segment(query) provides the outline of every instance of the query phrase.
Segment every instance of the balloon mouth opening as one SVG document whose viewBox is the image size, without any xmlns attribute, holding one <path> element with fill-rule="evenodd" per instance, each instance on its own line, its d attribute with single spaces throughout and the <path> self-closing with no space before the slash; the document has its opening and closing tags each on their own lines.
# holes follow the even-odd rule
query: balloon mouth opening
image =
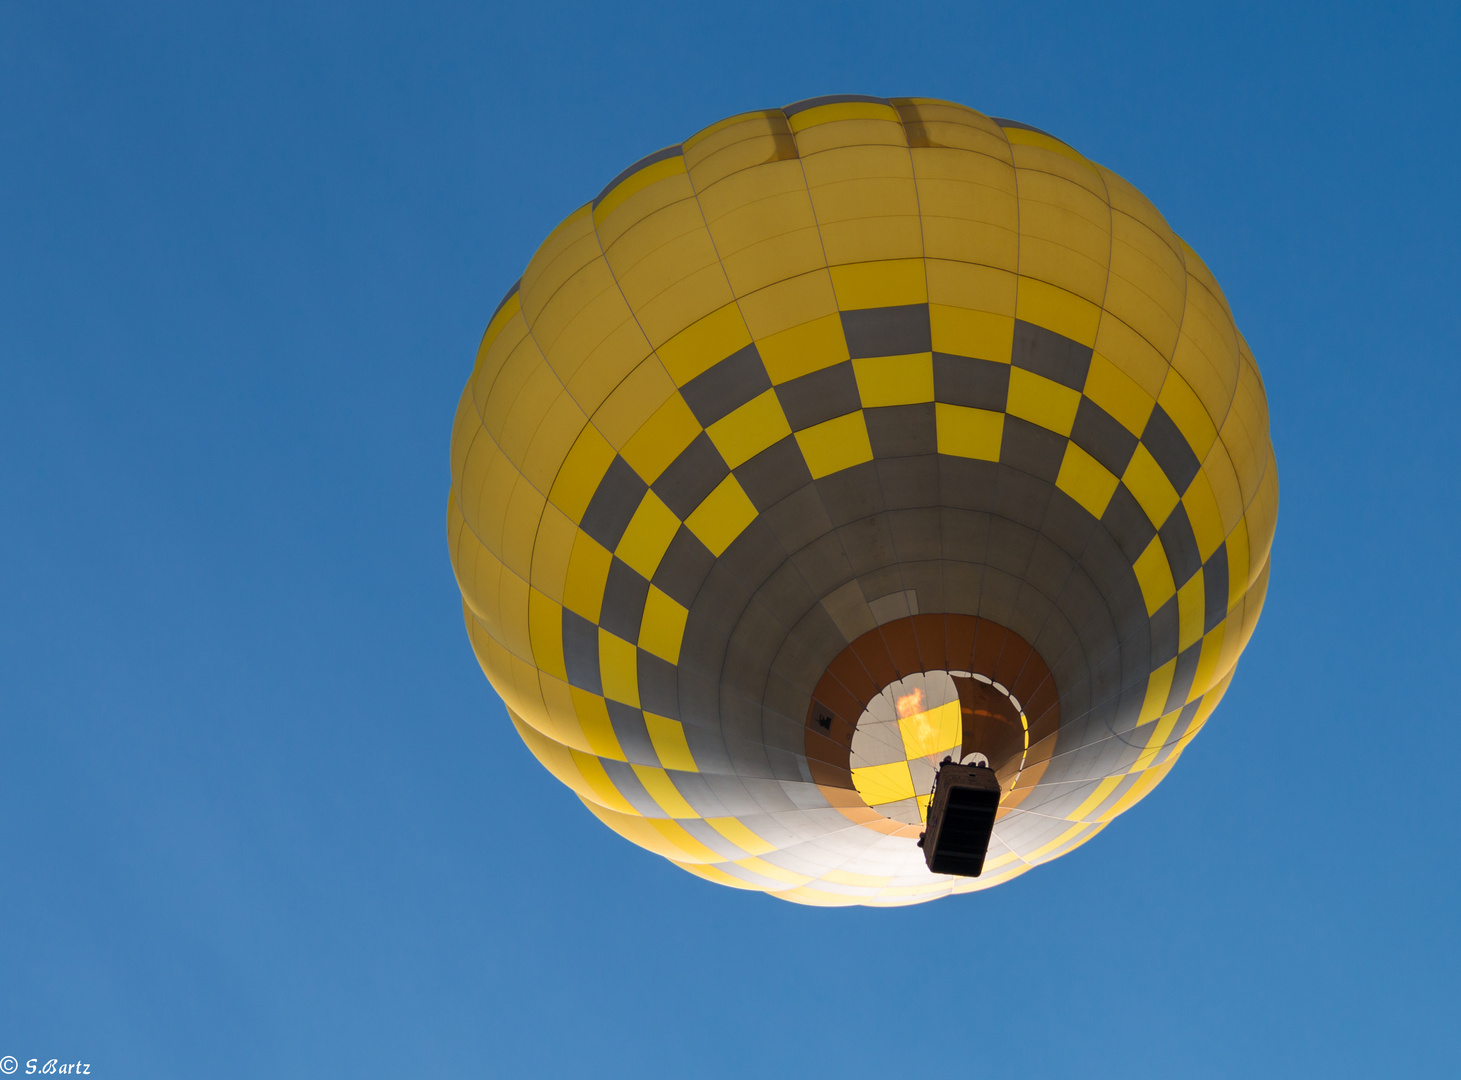
<svg viewBox="0 0 1461 1080">
<path fill-rule="evenodd" d="M 834 805 L 858 822 L 888 832 L 916 831 L 926 820 L 938 767 L 945 758 L 964 763 L 982 758 L 995 772 L 1001 786 L 1001 811 L 1018 803 L 1044 770 L 1059 723 L 1058 694 L 1047 664 L 1024 639 L 1001 625 L 971 616 L 936 614 L 893 619 L 856 639 L 829 665 L 814 694 L 807 716 L 807 753 L 815 779 Z"/>
<path fill-rule="evenodd" d="M 930 670 L 901 677 L 885 685 L 865 707 L 854 729 L 849 751 L 853 785 L 866 804 L 890 819 L 910 824 L 926 822 L 937 770 L 944 760 L 962 762 L 973 758 L 992 767 L 1000 777 L 1002 788 L 1014 789 L 1029 754 L 1029 718 L 1018 698 L 989 675 L 967 670 Z"/>
</svg>

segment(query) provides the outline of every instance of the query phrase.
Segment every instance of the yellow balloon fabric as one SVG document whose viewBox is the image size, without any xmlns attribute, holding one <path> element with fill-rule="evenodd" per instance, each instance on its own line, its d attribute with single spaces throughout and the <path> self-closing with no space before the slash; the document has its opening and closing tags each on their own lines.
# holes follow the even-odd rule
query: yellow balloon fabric
<svg viewBox="0 0 1461 1080">
<path fill-rule="evenodd" d="M 455 418 L 447 535 L 473 649 L 526 745 L 610 829 L 707 880 L 813 905 L 903 905 L 994 886 L 1082 845 L 1159 783 L 1220 701 L 1262 608 L 1279 495 L 1263 383 L 1214 276 L 1137 189 L 1047 133 L 944 101 L 837 96 L 727 118 L 629 168 L 550 233 L 489 323 Z M 1004 794 L 982 878 L 934 876 L 916 845 L 938 759 L 963 747 L 988 753 Z"/>
</svg>

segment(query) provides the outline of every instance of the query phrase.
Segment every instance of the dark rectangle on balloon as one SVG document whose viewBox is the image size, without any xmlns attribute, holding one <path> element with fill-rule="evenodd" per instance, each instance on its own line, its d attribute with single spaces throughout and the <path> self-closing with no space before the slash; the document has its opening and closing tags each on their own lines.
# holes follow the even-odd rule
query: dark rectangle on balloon
<svg viewBox="0 0 1461 1080">
<path fill-rule="evenodd" d="M 1150 543 L 1156 531 L 1135 497 L 1124 484 L 1118 484 L 1100 522 L 1118 544 L 1129 563 L 1135 563 Z"/>
<path fill-rule="evenodd" d="M 854 358 L 893 356 L 931 352 L 931 328 L 927 304 L 914 304 L 840 312 L 840 316 L 850 356 Z"/>
<path fill-rule="evenodd" d="M 719 709 L 719 692 L 717 675 L 724 660 L 726 644 L 724 638 L 692 612 L 687 621 L 677 668 L 680 718 L 689 728 L 697 717 L 702 724 L 715 725 Z"/>
<path fill-rule="evenodd" d="M 735 473 L 737 480 L 758 511 L 763 512 L 793 493 L 811 483 L 812 477 L 800 448 L 793 436 L 786 436 L 736 468 Z"/>
<path fill-rule="evenodd" d="M 1003 413 L 1007 406 L 1010 364 L 943 353 L 933 353 L 933 368 L 935 399 L 939 402 Z"/>
<path fill-rule="evenodd" d="M 647 791 L 630 763 L 602 757 L 601 762 L 612 785 L 619 793 L 634 809 L 639 816 L 653 818 L 663 815 L 664 811 Z"/>
<path fill-rule="evenodd" d="M 613 557 L 607 577 L 599 622 L 603 628 L 627 641 L 635 643 L 638 639 L 650 583 L 618 558 Z"/>
<path fill-rule="evenodd" d="M 1077 564 L 1062 584 L 1055 596 L 1056 606 L 1069 620 L 1082 640 L 1092 639 L 1092 628 L 1101 627 L 1101 633 L 1095 634 L 1095 638 L 1103 638 L 1109 630 L 1109 640 L 1117 641 L 1115 625 L 1104 599 L 1084 568 Z"/>
<path fill-rule="evenodd" d="M 705 432 L 701 432 L 671 463 L 651 487 L 673 513 L 682 520 L 688 517 L 724 479 L 730 470 L 721 455 Z"/>
<path fill-rule="evenodd" d="M 1124 474 L 1138 442 L 1137 437 L 1088 397 L 1081 396 L 1071 434 L 1071 440 L 1118 478 Z"/>
<path fill-rule="evenodd" d="M 742 532 L 720 556 L 717 564 L 730 571 L 749 592 L 757 587 L 786 560 L 787 555 L 774 533 L 761 517 L 757 517 L 750 522 Z"/>
<path fill-rule="evenodd" d="M 653 584 L 687 609 L 692 606 L 701 587 L 715 560 L 714 556 L 687 527 L 680 526 L 655 571 Z"/>
<path fill-rule="evenodd" d="M 940 454 L 938 463 L 941 498 L 946 505 L 977 512 L 987 512 L 993 508 L 999 467 L 993 462 Z"/>
<path fill-rule="evenodd" d="M 1000 451 L 1000 462 L 1053 484 L 1059 474 L 1068 440 L 1062 435 L 1008 414 L 1005 419 Z"/>
<path fill-rule="evenodd" d="M 938 560 L 941 556 L 938 516 L 937 506 L 927 506 L 888 510 L 884 516 L 894 543 L 898 561 L 903 564 L 903 576 L 906 583 L 910 570 L 908 563 Z"/>
<path fill-rule="evenodd" d="M 782 627 L 789 628 L 796 626 L 808 612 L 818 606 L 818 597 L 808 586 L 795 565 L 788 559 L 773 571 L 758 589 L 756 594 L 757 600 Z"/>
<path fill-rule="evenodd" d="M 793 431 L 798 431 L 857 410 L 862 406 L 854 371 L 851 362 L 843 362 L 777 385 L 776 392 L 782 408 Z"/>
<path fill-rule="evenodd" d="M 937 453 L 937 435 L 934 404 L 930 402 L 913 404 L 867 408 L 863 412 L 874 458 L 893 458 L 920 455 L 932 456 Z"/>
<path fill-rule="evenodd" d="M 783 548 L 789 552 L 796 552 L 830 532 L 832 526 L 815 486 L 809 479 L 806 483 L 764 511 L 761 517 L 776 535 Z"/>
<path fill-rule="evenodd" d="M 1178 504 L 1158 531 L 1171 570 L 1175 586 L 1181 588 L 1201 567 L 1201 559 L 1196 539 L 1183 504 Z"/>
<path fill-rule="evenodd" d="M 694 605 L 693 614 L 697 615 L 713 630 L 728 641 L 751 594 L 727 568 L 717 561 L 707 576 Z"/>
<path fill-rule="evenodd" d="M 1172 684 L 1162 713 L 1168 713 L 1183 706 L 1190 694 L 1203 647 L 1200 640 L 1178 654 Z"/>
<path fill-rule="evenodd" d="M 653 747 L 641 709 L 609 698 L 606 703 L 609 716 L 615 736 L 628 761 L 633 764 L 656 766 L 660 764 L 657 751 Z"/>
<path fill-rule="evenodd" d="M 637 676 L 641 705 L 644 711 L 673 719 L 679 719 L 678 679 L 676 666 L 640 648 L 637 652 Z"/>
<path fill-rule="evenodd" d="M 1002 462 L 997 465 L 991 509 L 997 514 L 1037 531 L 1041 528 L 1052 494 L 1056 489 L 1052 483 L 1025 470 Z M 1008 430 L 1009 418 L 1005 423 Z"/>
<path fill-rule="evenodd" d="M 1155 405 L 1153 409 L 1141 438 L 1179 494 L 1184 493 L 1199 470 L 1200 464 L 1193 450 L 1175 423 L 1160 405 Z"/>
<path fill-rule="evenodd" d="M 646 484 L 622 458 L 616 455 L 594 493 L 580 523 L 583 530 L 611 552 L 616 549 L 629 523 L 648 489 Z"/>
<path fill-rule="evenodd" d="M 563 645 L 567 680 L 570 685 L 598 694 L 602 694 L 602 686 L 599 659 L 598 626 L 564 607 L 562 614 Z"/>
<path fill-rule="evenodd" d="M 1023 581 L 1032 553 L 1032 541 L 1036 533 L 1017 523 L 1000 516 L 991 519 L 984 560 L 985 564 Z"/>
<path fill-rule="evenodd" d="M 938 458 L 933 453 L 909 457 L 879 458 L 875 461 L 880 485 L 886 506 L 891 509 L 939 506 L 940 500 Z"/>
<path fill-rule="evenodd" d="M 828 532 L 818 537 L 792 555 L 792 561 L 813 590 L 825 596 L 847 581 L 855 572 L 836 532 Z"/>
<path fill-rule="evenodd" d="M 1042 533 L 1073 557 L 1077 559 L 1088 544 L 1092 532 L 1100 526 L 1095 518 L 1083 507 L 1064 492 L 1057 489 L 1052 495 L 1042 527 Z"/>
<path fill-rule="evenodd" d="M 856 575 L 860 577 L 863 592 L 870 600 L 904 588 L 891 531 L 885 514 L 877 514 L 839 526 L 835 532 Z"/>
<path fill-rule="evenodd" d="M 1177 598 L 1173 596 L 1160 606 L 1150 617 L 1151 647 L 1151 669 L 1155 670 L 1178 655 L 1180 640 L 1180 621 Z"/>
<path fill-rule="evenodd" d="M 681 394 L 702 426 L 709 426 L 770 388 L 771 382 L 754 343 L 748 345 L 720 361 L 682 387 Z"/>
<path fill-rule="evenodd" d="M 815 481 L 822 502 L 833 525 L 837 526 L 864 518 L 884 508 L 877 482 L 876 470 L 873 462 L 866 462 L 820 478 Z"/>
<path fill-rule="evenodd" d="M 1212 630 L 1225 619 L 1227 613 L 1230 586 L 1228 561 L 1225 542 L 1223 542 L 1203 566 L 1205 615 L 1204 616 L 1204 634 Z"/>
<path fill-rule="evenodd" d="M 1036 536 L 1031 546 L 1031 558 L 1026 570 L 1026 581 L 1047 597 L 1055 597 L 1075 568 L 1075 559 L 1042 533 Z"/>
<path fill-rule="evenodd" d="M 1083 390 L 1092 354 L 1092 348 L 1037 325 L 1016 319 L 1012 352 L 1012 363 L 1077 391 Z"/>
</svg>

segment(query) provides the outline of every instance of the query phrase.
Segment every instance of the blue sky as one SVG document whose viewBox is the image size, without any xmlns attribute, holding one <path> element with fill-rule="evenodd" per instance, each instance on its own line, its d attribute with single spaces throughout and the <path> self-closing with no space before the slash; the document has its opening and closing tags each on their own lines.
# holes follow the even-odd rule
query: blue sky
<svg viewBox="0 0 1461 1080">
<path fill-rule="evenodd" d="M 815 4 L 289 5 L 10 5 L 0 12 L 0 1026 L 0 1056 L 89 1061 L 99 1076 L 885 1076 L 978 1059 L 1011 1076 L 1443 1075 L 1461 1054 L 1456 804 L 1458 445 L 1458 16 L 1451 6 L 1031 6 Z M 1223 707 L 1160 789 L 1085 848 L 994 891 L 905 910 L 811 910 L 705 884 L 608 832 L 530 758 L 470 655 L 443 530 L 451 417 L 487 318 L 547 230 L 635 159 L 736 111 L 845 92 L 944 97 L 1051 131 L 1137 184 L 1213 268 L 1265 373 L 1283 491 L 1268 608 Z"/>
</svg>

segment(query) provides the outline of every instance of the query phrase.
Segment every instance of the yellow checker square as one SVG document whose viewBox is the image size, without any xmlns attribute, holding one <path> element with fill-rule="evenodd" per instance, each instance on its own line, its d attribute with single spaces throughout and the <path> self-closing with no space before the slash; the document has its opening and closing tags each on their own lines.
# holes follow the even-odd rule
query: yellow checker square
<svg viewBox="0 0 1461 1080">
<path fill-rule="evenodd" d="M 873 455 L 863 413 L 859 411 L 824 422 L 796 433 L 796 438 L 813 478 L 817 479 L 871 460 Z"/>
<path fill-rule="evenodd" d="M 652 490 L 645 495 L 626 529 L 615 553 L 624 562 L 646 579 L 651 579 L 665 552 L 680 526 L 680 521 Z"/>
<path fill-rule="evenodd" d="M 662 769 L 637 764 L 630 767 L 653 799 L 670 817 L 682 819 L 698 818 L 699 816 L 680 793 L 667 773 Z"/>
<path fill-rule="evenodd" d="M 1159 537 L 1154 537 L 1133 566 L 1147 609 L 1148 615 L 1152 615 L 1175 594 L 1176 590 L 1169 563 Z"/>
<path fill-rule="evenodd" d="M 711 440 L 731 468 L 737 467 L 780 440 L 791 434 L 791 429 L 774 390 L 767 390 L 705 429 Z"/>
<path fill-rule="evenodd" d="M 1219 674 L 1218 665 L 1224 642 L 1224 624 L 1220 623 L 1205 635 L 1194 677 L 1192 688 L 1189 694 L 1189 701 L 1212 688 Z"/>
<path fill-rule="evenodd" d="M 1154 404 L 1154 399 L 1135 381 L 1097 351 L 1092 356 L 1084 390 L 1085 395 L 1135 435 L 1140 436 L 1144 430 Z"/>
<path fill-rule="evenodd" d="M 858 792 L 869 805 L 878 805 L 911 798 L 916 794 L 907 761 L 898 761 L 893 763 L 852 769 L 852 778 Z"/>
<path fill-rule="evenodd" d="M 1000 412 L 941 403 L 937 403 L 936 410 L 937 444 L 939 453 L 949 455 L 991 461 L 999 461 L 1005 415 Z"/>
<path fill-rule="evenodd" d="M 677 664 L 689 610 L 651 584 L 645 603 L 638 644 L 646 651 L 672 664 Z"/>
<path fill-rule="evenodd" d="M 657 354 L 677 385 L 683 385 L 723 359 L 749 344 L 751 337 L 737 305 L 729 304 L 703 317 L 658 347 Z"/>
<path fill-rule="evenodd" d="M 910 759 L 948 751 L 961 744 L 963 736 L 963 720 L 959 702 L 955 700 L 929 710 L 899 718 L 898 725 L 906 756 Z"/>
<path fill-rule="evenodd" d="M 1157 401 L 1171 418 L 1186 439 L 1199 460 L 1205 458 L 1217 436 L 1217 430 L 1205 407 L 1191 387 L 1175 369 L 1169 371 Z"/>
<path fill-rule="evenodd" d="M 866 407 L 893 406 L 934 401 L 933 365 L 931 352 L 897 356 L 862 358 L 854 359 L 852 363 L 862 405 Z"/>
<path fill-rule="evenodd" d="M 1172 658 L 1150 674 L 1143 703 L 1138 716 L 1138 723 L 1147 723 L 1157 718 L 1164 707 L 1175 675 L 1176 659 Z"/>
<path fill-rule="evenodd" d="M 606 703 L 603 697 L 577 687 L 571 687 L 570 691 L 575 713 L 591 750 L 598 757 L 622 761 L 626 759 L 615 734 L 608 713 Z"/>
<path fill-rule="evenodd" d="M 576 523 L 580 523 L 583 514 L 614 458 L 615 452 L 606 439 L 593 426 L 585 426 L 559 471 L 550 493 L 550 500 Z"/>
<path fill-rule="evenodd" d="M 598 632 L 599 658 L 604 697 L 636 707 L 640 704 L 637 681 L 637 653 L 635 645 L 620 638 L 601 627 Z"/>
<path fill-rule="evenodd" d="M 1183 650 L 1196 643 L 1203 635 L 1203 629 L 1205 606 L 1203 571 L 1199 568 L 1195 575 L 1181 586 L 1177 592 L 1179 623 L 1179 650 Z"/>
<path fill-rule="evenodd" d="M 1143 444 L 1138 443 L 1122 480 L 1141 506 L 1152 524 L 1158 527 L 1164 524 L 1179 501 L 1178 494 L 1159 464 Z"/>
<path fill-rule="evenodd" d="M 727 840 L 752 856 L 757 856 L 777 849 L 774 844 L 767 842 L 738 819 L 730 817 L 722 818 L 706 818 L 706 822 Z"/>
<path fill-rule="evenodd" d="M 1075 443 L 1070 441 L 1066 446 L 1066 450 L 1056 482 L 1057 487 L 1069 495 L 1097 519 L 1102 518 L 1119 483 L 1119 479 L 1094 458 Z"/>
<path fill-rule="evenodd" d="M 1013 346 L 1014 317 L 939 304 L 929 304 L 933 351 L 1003 363 L 1010 363 Z"/>
<path fill-rule="evenodd" d="M 623 814 L 635 814 L 634 808 L 615 787 L 599 759 L 593 756 L 583 754 L 576 750 L 569 750 L 571 760 L 581 777 L 586 791 L 580 789 L 578 793 L 591 802 Z"/>
<path fill-rule="evenodd" d="M 1079 392 L 1022 368 L 1011 368 L 1007 409 L 1008 413 L 1062 435 L 1070 436 L 1081 397 Z"/>
<path fill-rule="evenodd" d="M 626 461 L 646 483 L 653 484 L 670 464 L 699 434 L 701 427 L 681 395 L 676 392 L 653 414 L 627 442 L 620 453 Z"/>
<path fill-rule="evenodd" d="M 1200 558 L 1205 562 L 1223 542 L 1223 529 L 1220 512 L 1204 467 L 1196 476 L 1182 497 L 1182 502 L 1197 541 Z"/>
<path fill-rule="evenodd" d="M 685 524 L 717 558 L 721 555 L 758 514 L 755 507 L 734 476 L 730 475 L 724 479 L 686 520 Z"/>
<path fill-rule="evenodd" d="M 778 384 L 845 361 L 850 358 L 839 314 L 830 314 L 790 328 L 757 341 L 757 349 L 773 383 Z"/>
<path fill-rule="evenodd" d="M 688 744 L 683 725 L 680 721 L 646 712 L 644 717 L 649 737 L 663 768 L 687 772 L 699 771 Z"/>
<path fill-rule="evenodd" d="M 1035 278 L 1021 276 L 1018 282 L 1016 306 L 1016 318 L 1045 328 L 1084 345 L 1094 346 L 1102 309 L 1091 302 L 1064 289 Z"/>
</svg>

